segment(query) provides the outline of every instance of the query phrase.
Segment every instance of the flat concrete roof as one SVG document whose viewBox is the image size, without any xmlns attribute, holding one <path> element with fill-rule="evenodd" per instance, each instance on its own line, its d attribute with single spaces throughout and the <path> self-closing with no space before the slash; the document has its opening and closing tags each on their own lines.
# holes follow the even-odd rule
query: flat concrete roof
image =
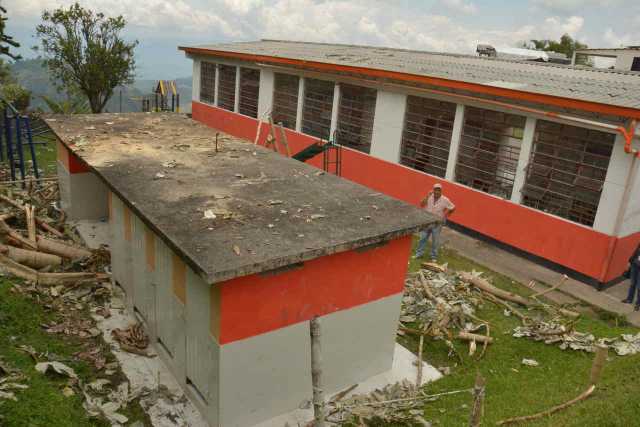
<svg viewBox="0 0 640 427">
<path fill-rule="evenodd" d="M 207 282 L 211 284 L 241 276 L 263 272 L 343 251 L 364 247 L 408 235 L 437 221 L 425 211 L 367 188 L 238 138 L 217 131 L 178 113 L 126 113 L 50 116 L 45 120 L 61 142 L 83 161 L 153 230 Z M 215 219 L 206 217 L 205 212 L 215 214 Z M 214 148 L 218 132 L 218 151 Z"/>
<path fill-rule="evenodd" d="M 367 74 L 363 69 L 395 73 L 474 84 L 478 87 L 488 87 L 580 101 L 636 110 L 640 109 L 640 73 L 599 69 L 590 67 L 543 63 L 531 61 L 520 61 L 474 56 L 376 47 L 273 40 L 179 47 L 187 52 L 207 54 L 222 57 L 235 55 L 256 56 L 262 62 L 269 63 L 272 57 L 274 62 L 292 61 L 291 66 L 312 67 L 314 62 L 352 68 L 356 74 Z"/>
</svg>

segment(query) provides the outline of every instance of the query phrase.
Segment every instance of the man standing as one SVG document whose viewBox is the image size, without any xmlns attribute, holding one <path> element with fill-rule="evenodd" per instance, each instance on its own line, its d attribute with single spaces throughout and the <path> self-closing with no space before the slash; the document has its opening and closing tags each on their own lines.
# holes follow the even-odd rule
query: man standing
<svg viewBox="0 0 640 427">
<path fill-rule="evenodd" d="M 625 303 L 632 304 L 637 292 L 637 296 L 634 311 L 640 311 L 640 245 L 639 245 L 629 259 L 629 272 L 630 286 L 627 298 L 621 302 Z"/>
<path fill-rule="evenodd" d="M 431 255 L 432 261 L 436 261 L 440 235 L 442 227 L 446 220 L 455 210 L 455 206 L 446 196 L 442 195 L 442 184 L 436 183 L 433 187 L 432 191 L 428 194 L 426 198 L 422 200 L 420 206 L 426 209 L 426 211 L 436 216 L 440 222 L 421 232 L 417 250 L 414 258 L 421 258 L 424 254 L 429 236 L 432 236 Z"/>
</svg>

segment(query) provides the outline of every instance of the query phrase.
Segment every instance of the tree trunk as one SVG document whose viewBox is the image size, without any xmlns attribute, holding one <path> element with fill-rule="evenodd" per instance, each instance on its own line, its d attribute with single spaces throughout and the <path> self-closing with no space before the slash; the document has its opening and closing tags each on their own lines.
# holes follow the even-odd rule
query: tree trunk
<svg viewBox="0 0 640 427">
<path fill-rule="evenodd" d="M 314 427 L 325 427 L 325 418 L 324 395 L 322 387 L 322 364 L 320 338 L 321 333 L 319 321 L 317 317 L 314 317 L 310 322 L 311 350 L 311 367 L 313 395 L 314 421 Z"/>
</svg>

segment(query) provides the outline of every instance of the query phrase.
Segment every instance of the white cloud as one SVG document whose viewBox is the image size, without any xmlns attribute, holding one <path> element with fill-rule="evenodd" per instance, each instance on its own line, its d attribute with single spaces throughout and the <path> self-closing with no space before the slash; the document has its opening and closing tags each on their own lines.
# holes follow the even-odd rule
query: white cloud
<svg viewBox="0 0 640 427">
<path fill-rule="evenodd" d="M 563 20 L 557 17 L 550 17 L 545 20 L 542 30 L 548 34 L 545 38 L 556 39 L 565 34 L 568 34 L 573 37 L 583 28 L 584 22 L 584 18 L 580 16 L 571 16 Z"/>
<path fill-rule="evenodd" d="M 453 11 L 465 14 L 474 14 L 478 12 L 478 10 L 474 3 L 470 2 L 466 2 L 463 0 L 440 0 L 443 5 L 447 8 Z"/>
<path fill-rule="evenodd" d="M 533 0 L 533 3 L 544 9 L 558 13 L 571 14 L 578 12 L 584 12 L 585 9 L 601 7 L 613 7 L 622 5 L 626 0 Z"/>
<path fill-rule="evenodd" d="M 632 34 L 618 34 L 608 27 L 604 34 L 604 39 L 607 47 L 622 47 L 637 44 L 640 39 L 640 34 L 636 34 L 635 39 Z"/>
<path fill-rule="evenodd" d="M 225 5 L 234 13 L 244 15 L 251 11 L 260 7 L 264 4 L 263 0 L 223 0 Z"/>
<path fill-rule="evenodd" d="M 154 28 L 164 32 L 171 31 L 209 32 L 213 29 L 222 35 L 229 37 L 240 37 L 240 31 L 219 15 L 212 11 L 217 8 L 197 9 L 184 0 L 86 0 L 80 2 L 83 7 L 96 11 L 100 11 L 110 16 L 123 15 L 129 24 L 144 28 Z M 13 16 L 29 20 L 38 20 L 44 10 L 52 10 L 61 6 L 66 7 L 76 2 L 74 0 L 7 0 L 3 3 Z M 251 0 L 236 0 L 236 7 L 241 7 L 240 3 L 247 4 L 255 2 Z M 230 2 L 234 0 L 224 0 Z"/>
</svg>

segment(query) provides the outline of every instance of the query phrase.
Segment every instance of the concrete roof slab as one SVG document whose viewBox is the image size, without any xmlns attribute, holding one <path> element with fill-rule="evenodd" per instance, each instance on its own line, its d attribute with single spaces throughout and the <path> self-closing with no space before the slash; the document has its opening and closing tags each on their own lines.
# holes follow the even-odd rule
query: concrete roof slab
<svg viewBox="0 0 640 427">
<path fill-rule="evenodd" d="M 405 236 L 434 223 L 437 219 L 418 208 L 253 144 L 217 131 L 182 115 L 173 113 L 129 113 L 61 116 L 50 116 L 46 120 L 61 142 L 83 161 L 152 229 L 197 272 L 210 284 L 242 276 L 271 270 L 334 253 L 358 248 Z"/>
</svg>

